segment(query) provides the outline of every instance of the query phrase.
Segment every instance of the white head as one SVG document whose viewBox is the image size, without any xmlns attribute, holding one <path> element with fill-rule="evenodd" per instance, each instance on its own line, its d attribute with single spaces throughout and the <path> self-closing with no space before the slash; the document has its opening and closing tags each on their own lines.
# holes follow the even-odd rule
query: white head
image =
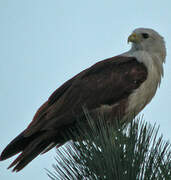
<svg viewBox="0 0 171 180">
<path fill-rule="evenodd" d="M 150 54 L 157 56 L 161 57 L 159 58 L 161 62 L 159 63 L 163 63 L 165 61 L 166 53 L 165 43 L 163 37 L 157 33 L 157 32 L 152 29 L 144 28 L 138 28 L 133 31 L 133 32 L 128 38 L 128 42 L 132 42 L 132 46 L 131 50 L 133 51 L 138 50 L 142 51 L 146 51 Z"/>
</svg>

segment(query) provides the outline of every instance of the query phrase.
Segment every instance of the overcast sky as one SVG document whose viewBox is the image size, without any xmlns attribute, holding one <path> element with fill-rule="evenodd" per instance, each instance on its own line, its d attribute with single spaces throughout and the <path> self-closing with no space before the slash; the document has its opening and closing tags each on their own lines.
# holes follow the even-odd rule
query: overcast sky
<svg viewBox="0 0 171 180">
<path fill-rule="evenodd" d="M 123 0 L 118 1 L 110 0 L 88 0 L 84 1 L 78 0 L 49 0 L 51 1 L 43 0 L 1 0 L 0 3 L 0 112 L 1 116 L 0 119 L 1 124 L 0 129 L 0 151 L 17 135 L 28 125 L 39 106 L 48 98 L 50 94 L 64 82 L 82 70 L 101 60 L 127 51 L 131 47 L 127 43 L 127 37 L 136 27 L 145 27 L 152 28 L 159 32 L 165 38 L 167 49 L 167 55 L 165 67 L 165 74 L 160 87 L 152 101 L 143 112 L 145 120 L 160 125 L 160 132 L 164 134 L 164 139 L 171 139 L 171 125 L 170 118 L 171 96 L 171 82 L 170 78 L 171 64 L 171 55 L 169 50 L 171 50 L 171 25 L 170 21 L 171 17 L 171 1 L 167 0 L 163 1 L 159 0 L 146 0 L 142 1 L 132 0 L 127 1 Z M 53 149 L 48 153 L 37 158 L 22 171 L 18 173 L 11 173 L 11 171 L 6 169 L 13 158 L 0 163 L 0 179 L 5 180 L 30 180 L 31 178 L 44 180 L 48 179 L 44 168 L 52 170 L 51 166 L 54 162 L 55 150 Z"/>
</svg>

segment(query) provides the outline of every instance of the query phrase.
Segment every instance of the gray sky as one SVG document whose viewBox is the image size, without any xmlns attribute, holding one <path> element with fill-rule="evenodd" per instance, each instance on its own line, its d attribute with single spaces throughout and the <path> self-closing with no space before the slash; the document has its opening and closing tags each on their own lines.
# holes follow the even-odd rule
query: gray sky
<svg viewBox="0 0 171 180">
<path fill-rule="evenodd" d="M 127 44 L 127 37 L 136 27 L 144 27 L 153 28 L 166 38 L 167 54 L 165 69 L 165 75 L 160 88 L 151 103 L 147 106 L 143 112 L 145 120 L 149 121 L 154 124 L 160 125 L 160 132 L 164 134 L 165 139 L 171 139 L 170 121 L 171 83 L 170 77 L 171 63 L 170 61 L 171 57 L 170 51 L 171 47 L 171 12 L 170 14 L 171 1 L 149 0 L 140 1 L 134 0 L 127 1 L 121 0 L 117 2 L 113 0 L 88 0 L 84 1 L 76 0 L 72 1 L 60 0 L 53 0 L 49 1 L 41 0 L 0 0 L 0 84 L 0 111 L 1 115 L 0 138 L 0 151 L 17 135 L 28 125 L 39 106 L 48 98 L 50 94 L 64 82 L 82 70 L 101 60 L 121 53 L 128 50 L 131 46 Z M 22 171 L 17 174 L 5 169 L 14 158 L 0 163 L 0 179 L 7 180 L 29 180 L 31 178 L 44 180 L 48 178 L 44 169 L 45 168 L 52 170 L 51 166 L 54 162 L 55 150 L 51 150 L 50 152 L 37 158 Z"/>
</svg>

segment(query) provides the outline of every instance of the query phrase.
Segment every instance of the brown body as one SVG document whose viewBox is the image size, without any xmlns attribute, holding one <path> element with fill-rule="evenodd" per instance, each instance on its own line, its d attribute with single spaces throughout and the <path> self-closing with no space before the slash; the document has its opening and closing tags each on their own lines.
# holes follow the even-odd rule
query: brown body
<svg viewBox="0 0 171 180">
<path fill-rule="evenodd" d="M 89 68 L 83 71 L 73 78 L 65 83 L 52 94 L 48 100 L 38 111 L 35 116 L 33 120 L 27 129 L 25 133 L 26 136 L 31 135 L 39 130 L 50 130 L 59 128 L 64 125 L 68 125 L 75 121 L 75 117 L 79 116 L 82 111 L 82 107 L 85 106 L 90 111 L 94 110 L 101 107 L 103 105 L 109 105 L 120 104 L 118 110 L 123 109 L 123 116 L 125 111 L 124 111 L 126 107 L 122 107 L 121 101 L 127 99 L 130 94 L 141 85 L 141 83 L 145 81 L 147 77 L 147 70 L 143 63 L 139 63 L 135 58 L 127 58 L 120 56 L 112 58 L 100 62 Z"/>
<path fill-rule="evenodd" d="M 52 143 L 54 143 L 53 145 L 59 144 L 59 145 L 64 143 L 62 136 L 63 131 L 72 126 L 76 121 L 76 117 L 80 116 L 83 112 L 83 105 L 91 112 L 105 110 L 105 107 L 110 107 L 107 112 L 113 116 L 120 116 L 120 118 L 124 117 L 126 110 L 128 98 L 130 94 L 140 86 L 146 80 L 148 75 L 147 70 L 143 63 L 139 63 L 134 57 L 130 57 L 116 56 L 117 57 L 110 58 L 97 63 L 91 67 L 83 71 L 65 83 L 55 91 L 45 103 L 38 110 L 29 126 L 7 146 L 1 155 L 1 160 L 4 160 L 20 152 L 22 152 L 14 162 L 9 167 L 15 166 L 14 170 L 19 171 L 44 150 Z"/>
</svg>

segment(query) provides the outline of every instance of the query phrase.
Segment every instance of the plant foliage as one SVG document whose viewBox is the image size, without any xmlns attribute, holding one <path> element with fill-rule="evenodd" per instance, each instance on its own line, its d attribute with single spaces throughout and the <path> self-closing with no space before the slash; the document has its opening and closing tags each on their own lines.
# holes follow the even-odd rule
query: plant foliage
<svg viewBox="0 0 171 180">
<path fill-rule="evenodd" d="M 90 127 L 85 129 L 85 125 L 81 124 L 77 127 L 77 132 L 70 130 L 69 136 L 76 138 L 76 141 L 66 144 L 64 147 L 57 149 L 56 165 L 53 165 L 54 171 L 52 172 L 48 171 L 48 175 L 52 180 L 67 179 L 75 179 L 81 180 L 85 179 L 96 180 L 159 180 L 171 180 L 171 150 L 170 143 L 164 141 L 162 136 L 158 136 L 158 128 L 147 123 L 140 119 L 135 119 L 130 123 L 125 126 L 125 125 L 112 126 L 112 124 L 105 123 L 104 117 L 99 117 L 96 124 L 88 114 L 87 119 Z"/>
</svg>

